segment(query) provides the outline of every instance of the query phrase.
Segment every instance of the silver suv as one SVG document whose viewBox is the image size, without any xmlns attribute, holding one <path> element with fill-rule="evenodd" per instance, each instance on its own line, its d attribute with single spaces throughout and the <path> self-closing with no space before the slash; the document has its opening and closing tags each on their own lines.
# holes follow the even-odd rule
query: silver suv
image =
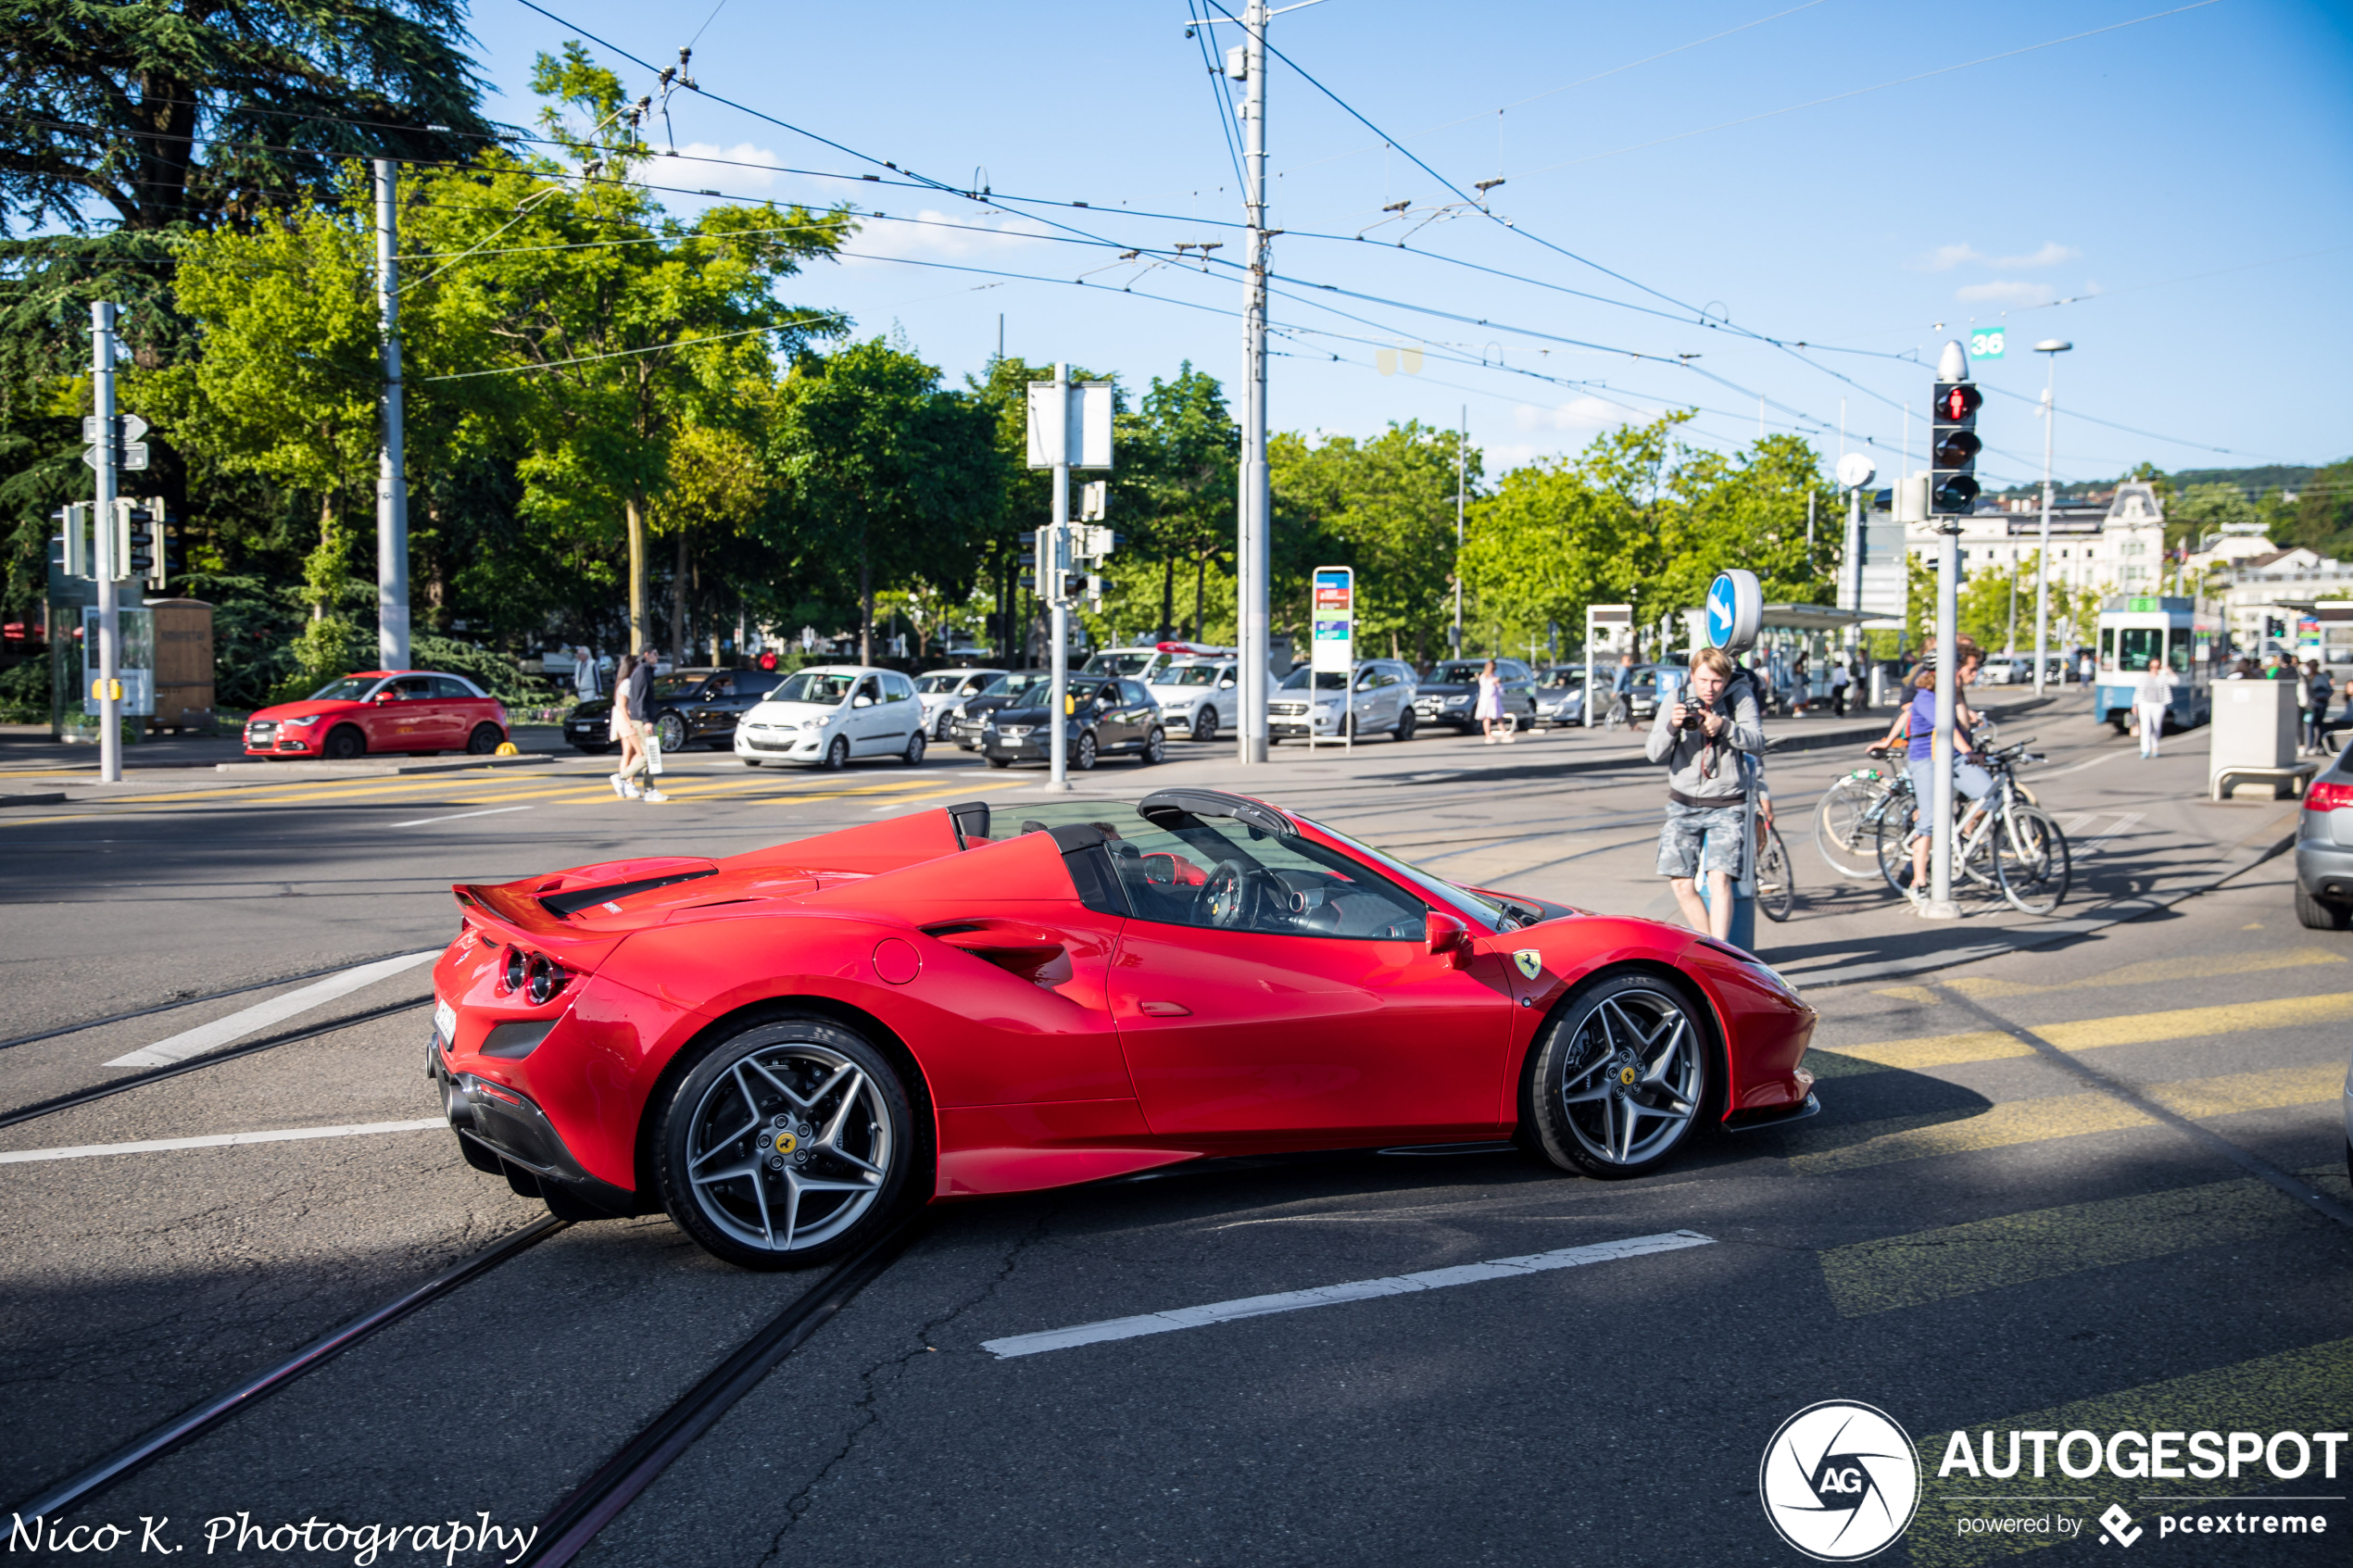
<svg viewBox="0 0 2353 1568">
<path fill-rule="evenodd" d="M 1312 672 L 1305 666 L 1292 671 L 1272 695 L 1268 707 L 1269 744 L 1287 738 L 1338 738 L 1384 731 L 1399 741 L 1412 740 L 1419 720 L 1414 705 L 1418 684 L 1413 668 L 1400 659 L 1381 659 L 1358 663 L 1350 678 L 1336 671 Z M 1343 700 L 1348 710 L 1343 729 Z"/>
<path fill-rule="evenodd" d="M 1187 731 L 1194 741 L 1213 741 L 1223 727 L 1232 723 L 1238 699 L 1236 663 L 1232 659 L 1182 659 L 1161 668 L 1148 682 L 1149 690 L 1160 708 L 1163 722 L 1171 732 Z"/>
</svg>

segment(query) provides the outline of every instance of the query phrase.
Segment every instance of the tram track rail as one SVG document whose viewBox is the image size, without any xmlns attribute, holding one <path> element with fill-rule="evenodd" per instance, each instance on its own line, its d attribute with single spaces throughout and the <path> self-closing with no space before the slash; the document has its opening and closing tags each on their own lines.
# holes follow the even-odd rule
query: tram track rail
<svg viewBox="0 0 2353 1568">
<path fill-rule="evenodd" d="M 0 1049 L 42 1042 L 108 1025 L 259 991 L 324 978 L 396 957 L 410 948 L 338 962 L 331 966 L 182 998 L 6 1039 L 0 1039 Z"/>
</svg>

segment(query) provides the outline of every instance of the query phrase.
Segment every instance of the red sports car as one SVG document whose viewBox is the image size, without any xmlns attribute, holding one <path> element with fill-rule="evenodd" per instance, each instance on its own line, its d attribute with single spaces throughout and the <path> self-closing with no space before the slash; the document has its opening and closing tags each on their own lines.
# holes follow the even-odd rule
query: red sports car
<svg viewBox="0 0 2353 1568">
<path fill-rule="evenodd" d="M 431 1064 L 467 1160 L 572 1219 L 666 1211 L 712 1254 L 752 1268 L 807 1264 L 841 1253 L 925 1201 L 1081 1183 L 1203 1157 L 1510 1138 L 1555 1165 L 1601 1176 L 1635 1176 L 1668 1160 L 1703 1120 L 1740 1129 L 1796 1119 L 1818 1109 L 1800 1062 L 1817 1015 L 1760 960 L 1688 930 L 1448 884 L 1307 819 L 1237 795 L 1172 788 L 1127 808 L 1101 802 L 949 807 L 718 860 L 649 857 L 496 884 L 458 886 L 462 930 L 437 964 Z"/>
<path fill-rule="evenodd" d="M 243 731 L 246 754 L 350 759 L 371 752 L 422 753 L 454 750 L 487 756 L 510 737 L 504 706 L 463 677 L 417 671 L 358 672 L 330 683 L 307 699 L 265 708 L 250 716 Z"/>
</svg>

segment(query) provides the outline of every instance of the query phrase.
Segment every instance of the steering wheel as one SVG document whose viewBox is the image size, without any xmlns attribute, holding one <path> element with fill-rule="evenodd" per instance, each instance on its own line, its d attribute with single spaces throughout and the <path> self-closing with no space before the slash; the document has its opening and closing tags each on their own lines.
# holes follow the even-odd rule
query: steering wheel
<svg viewBox="0 0 2353 1568">
<path fill-rule="evenodd" d="M 1249 872 L 1236 861 L 1223 860 L 1212 871 L 1194 897 L 1194 915 L 1199 923 L 1224 929 L 1237 929 L 1244 923 L 1252 901 Z"/>
</svg>

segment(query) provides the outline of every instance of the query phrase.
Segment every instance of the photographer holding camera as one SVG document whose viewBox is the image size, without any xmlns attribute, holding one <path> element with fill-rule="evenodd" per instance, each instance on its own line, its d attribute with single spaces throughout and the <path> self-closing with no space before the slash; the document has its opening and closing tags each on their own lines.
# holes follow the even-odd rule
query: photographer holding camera
<svg viewBox="0 0 2353 1568">
<path fill-rule="evenodd" d="M 1739 754 L 1760 755 L 1765 746 L 1755 684 L 1721 649 L 1710 647 L 1693 655 L 1690 677 L 1675 703 L 1661 705 L 1644 750 L 1650 760 L 1669 766 L 1669 797 L 1659 841 L 1657 872 L 1667 877 L 1685 919 L 1695 929 L 1725 940 L 1731 920 L 1731 884 L 1740 873 L 1746 790 Z M 1701 874 L 1708 878 L 1708 899 L 1703 904 L 1696 886 Z"/>
</svg>

